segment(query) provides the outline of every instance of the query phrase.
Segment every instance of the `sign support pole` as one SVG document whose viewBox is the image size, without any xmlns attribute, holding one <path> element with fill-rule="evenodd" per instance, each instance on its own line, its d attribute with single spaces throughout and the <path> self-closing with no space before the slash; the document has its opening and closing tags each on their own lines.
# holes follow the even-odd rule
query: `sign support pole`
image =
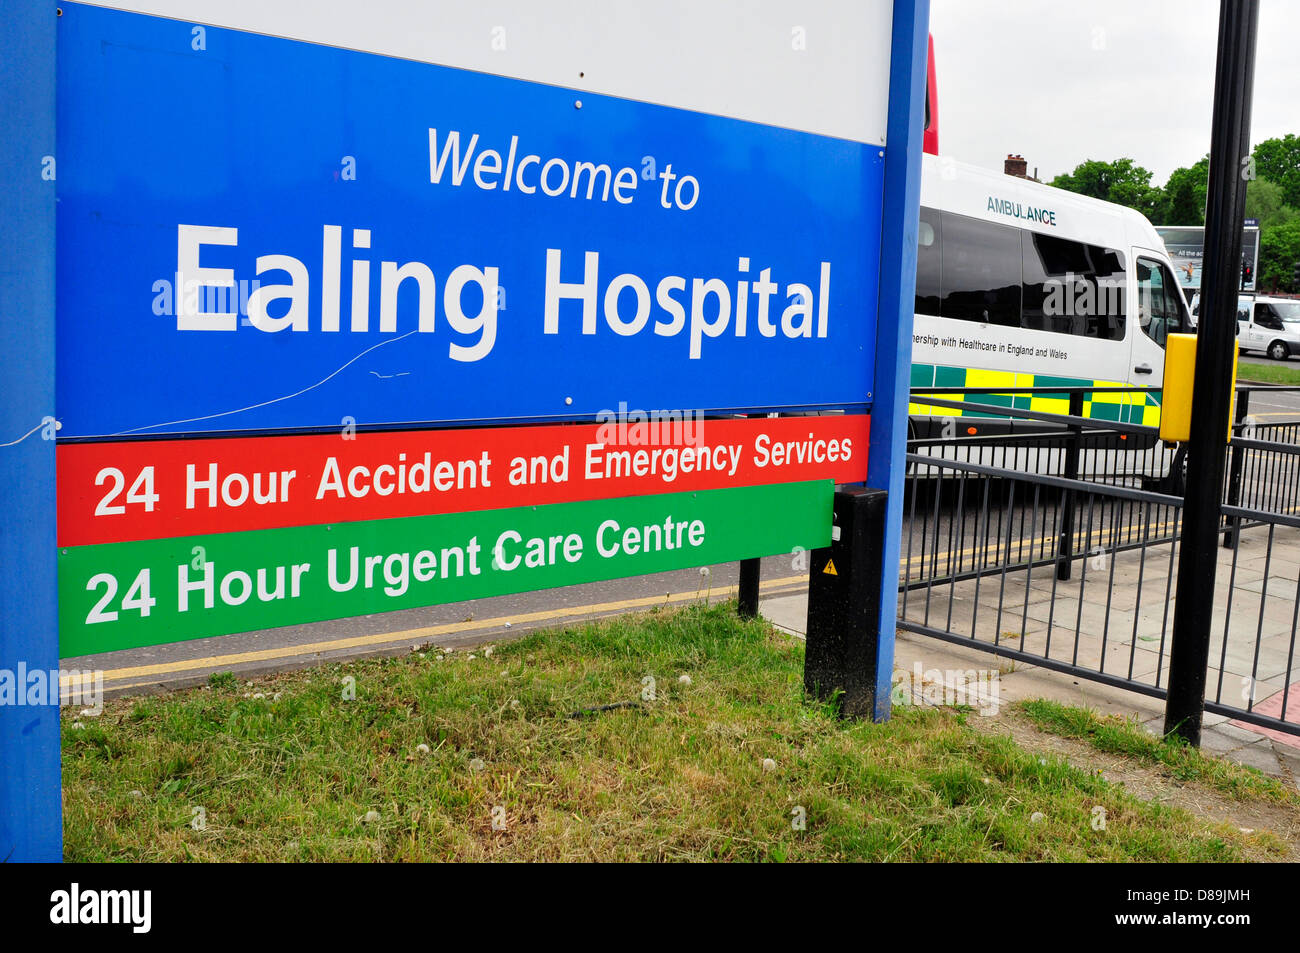
<svg viewBox="0 0 1300 953">
<path fill-rule="evenodd" d="M 1250 156 L 1249 137 L 1258 0 L 1223 0 L 1220 11 L 1200 321 L 1190 428 L 1190 462 L 1182 515 L 1182 528 L 1164 733 L 1176 734 L 1194 746 L 1200 743 L 1218 554 L 1221 502 L 1236 350 L 1235 319 L 1246 189 L 1243 163 Z"/>
<path fill-rule="evenodd" d="M 876 650 L 874 720 L 883 721 L 889 718 L 897 611 L 897 584 L 900 552 L 917 253 L 923 121 L 928 56 L 929 0 L 895 0 L 893 11 L 888 119 L 884 176 L 884 195 L 875 369 L 867 485 L 888 490 L 880 568 L 881 579 Z"/>
<path fill-rule="evenodd" d="M 743 618 L 756 618 L 759 611 L 761 564 L 761 558 L 741 560 L 738 593 L 738 614 Z"/>
<path fill-rule="evenodd" d="M 0 191 L 0 301 L 5 309 L 0 324 L 0 500 L 4 501 L 0 530 L 0 678 L 8 681 L 13 694 L 0 689 L 0 861 L 53 862 L 62 858 L 62 828 L 58 678 L 50 686 L 49 673 L 58 671 L 55 511 L 55 166 L 56 15 L 54 4 L 0 0 L 0 115 L 5 133 L 0 139 L 0 165 L 6 185 Z"/>
</svg>

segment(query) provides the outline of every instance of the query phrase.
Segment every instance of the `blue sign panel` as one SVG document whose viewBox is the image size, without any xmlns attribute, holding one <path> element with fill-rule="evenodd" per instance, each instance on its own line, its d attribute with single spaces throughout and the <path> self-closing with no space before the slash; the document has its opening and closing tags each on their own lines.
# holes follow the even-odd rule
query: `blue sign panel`
<svg viewBox="0 0 1300 953">
<path fill-rule="evenodd" d="M 57 377 L 61 437 L 271 430 L 591 416 L 617 406 L 703 410 L 869 405 L 873 376 L 884 152 L 874 146 L 513 79 L 164 19 L 66 3 L 59 23 Z"/>
</svg>

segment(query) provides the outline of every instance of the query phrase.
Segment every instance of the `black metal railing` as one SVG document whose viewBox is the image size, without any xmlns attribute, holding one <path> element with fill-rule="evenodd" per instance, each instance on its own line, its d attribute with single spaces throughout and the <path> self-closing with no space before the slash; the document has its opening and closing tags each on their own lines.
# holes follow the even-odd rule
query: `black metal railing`
<svg viewBox="0 0 1300 953">
<path fill-rule="evenodd" d="M 968 417 L 909 441 L 900 578 L 899 628 L 1159 697 L 1166 694 L 1181 511 L 1182 466 L 1196 466 L 1181 447 L 1161 443 L 1154 428 L 1082 417 L 1082 388 L 1068 390 L 1072 413 L 1060 416 L 997 406 L 1009 420 L 1032 422 L 1038 433 L 988 433 L 985 425 L 964 436 Z M 1295 511 L 1300 480 L 1300 421 L 1260 424 L 1248 414 L 1250 388 L 1242 388 L 1247 412 L 1237 411 L 1222 509 L 1227 548 L 1220 550 L 1206 709 L 1260 726 L 1300 735 L 1300 701 L 1291 687 L 1300 665 L 1296 652 L 1300 575 L 1300 514 Z M 927 390 L 914 392 L 913 403 L 993 411 L 970 393 L 960 402 Z"/>
<path fill-rule="evenodd" d="M 1226 507 L 1245 507 L 1285 515 L 1300 512 L 1300 420 L 1274 421 L 1272 417 L 1254 416 L 1251 412 L 1251 403 L 1260 404 L 1270 395 L 1300 393 L 1298 387 L 1240 387 L 1230 445 L 1224 503 Z M 1224 545 L 1233 545 L 1238 529 L 1266 525 L 1258 522 L 1229 520 Z"/>
</svg>

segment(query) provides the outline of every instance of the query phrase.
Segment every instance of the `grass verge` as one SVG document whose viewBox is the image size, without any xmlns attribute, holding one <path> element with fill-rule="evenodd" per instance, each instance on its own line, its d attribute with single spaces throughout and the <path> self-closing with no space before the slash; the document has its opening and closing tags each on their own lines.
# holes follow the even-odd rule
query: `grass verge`
<svg viewBox="0 0 1300 953">
<path fill-rule="evenodd" d="M 1098 751 L 1121 755 L 1149 764 L 1158 764 L 1167 768 L 1171 776 L 1180 781 L 1196 781 L 1238 800 L 1251 800 L 1300 807 L 1300 796 L 1275 779 L 1265 775 L 1253 768 L 1209 756 L 1175 738 L 1166 739 L 1150 734 L 1138 722 L 1115 716 L 1102 716 L 1090 710 L 1067 706 L 1047 700 L 1030 700 L 1015 703 L 1014 708 L 1022 712 L 1040 729 L 1064 737 L 1084 740 Z"/>
<path fill-rule="evenodd" d="M 1287 363 L 1265 364 L 1257 364 L 1241 362 L 1238 367 L 1238 381 L 1243 382 L 1288 385 L 1300 385 L 1300 365 L 1294 365 Z"/>
<path fill-rule="evenodd" d="M 760 623 L 737 620 L 733 604 L 652 612 L 539 633 L 488 652 L 426 652 L 243 681 L 226 674 L 203 689 L 111 702 L 99 719 L 66 717 L 63 735 L 65 841 L 68 860 L 344 861 L 349 860 L 962 860 L 1230 861 L 1258 855 L 1258 846 L 1234 828 L 1144 800 L 1058 757 L 1033 755 L 1005 736 L 974 730 L 973 712 L 901 707 L 887 724 L 844 723 L 802 696 L 803 645 Z"/>
</svg>

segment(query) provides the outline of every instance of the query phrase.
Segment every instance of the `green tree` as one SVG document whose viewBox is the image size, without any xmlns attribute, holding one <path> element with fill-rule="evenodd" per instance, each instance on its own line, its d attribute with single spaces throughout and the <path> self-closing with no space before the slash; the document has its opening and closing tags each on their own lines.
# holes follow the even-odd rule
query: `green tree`
<svg viewBox="0 0 1300 953">
<path fill-rule="evenodd" d="M 1286 223 L 1297 216 L 1297 211 L 1285 203 L 1284 192 L 1281 186 L 1264 178 L 1258 178 L 1248 184 L 1245 211 L 1245 217 L 1258 219 L 1261 229 Z"/>
<path fill-rule="evenodd" d="M 1300 210 L 1300 137 L 1288 133 L 1285 137 L 1265 140 L 1256 146 L 1253 153 L 1255 160 L 1255 172 L 1258 177 L 1267 179 L 1282 186 L 1284 203 Z"/>
<path fill-rule="evenodd" d="M 1296 263 L 1300 263 L 1300 217 L 1295 217 L 1286 222 L 1261 229 L 1261 243 L 1259 269 L 1259 282 L 1261 287 L 1277 291 L 1300 292 L 1300 286 L 1293 280 L 1293 270 Z"/>
<path fill-rule="evenodd" d="M 1050 182 L 1052 186 L 1133 208 L 1150 217 L 1160 209 L 1164 199 L 1162 191 L 1151 185 L 1151 173 L 1128 158 L 1122 158 L 1112 161 L 1086 160 L 1069 173 L 1058 175 Z"/>
<path fill-rule="evenodd" d="M 1171 173 L 1163 191 L 1165 199 L 1163 206 L 1158 210 L 1156 224 L 1169 225 L 1188 225 L 1203 226 L 1208 186 L 1208 170 L 1209 158 L 1208 154 L 1192 166 L 1176 169 Z"/>
</svg>

